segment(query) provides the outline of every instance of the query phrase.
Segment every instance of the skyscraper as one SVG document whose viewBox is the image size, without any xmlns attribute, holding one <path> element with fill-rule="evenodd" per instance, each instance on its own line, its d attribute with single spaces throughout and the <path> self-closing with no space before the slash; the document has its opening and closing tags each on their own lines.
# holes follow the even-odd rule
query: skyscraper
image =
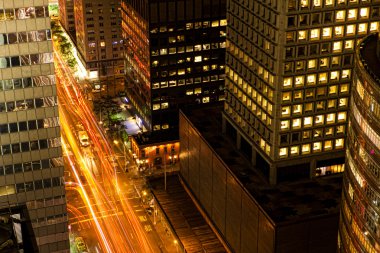
<svg viewBox="0 0 380 253">
<path fill-rule="evenodd" d="M 357 39 L 379 29 L 379 16 L 380 0 L 293 0 L 283 1 L 275 0 L 259 1 L 245 0 L 241 1 L 229 0 L 227 6 L 227 22 L 226 86 L 227 92 L 224 119 L 224 130 L 230 135 L 235 137 L 238 147 L 267 178 L 273 184 L 279 182 L 340 172 L 344 169 L 344 153 L 347 122 L 347 114 L 353 67 L 353 55 L 356 48 Z"/>
<path fill-rule="evenodd" d="M 51 41 L 50 20 L 48 12 L 48 0 L 35 1 L 36 5 L 31 1 L 9 1 L 1 0 L 0 5 L 0 141 L 1 145 L 0 170 L 0 218 L 3 223 L 13 221 L 13 227 L 16 237 L 14 242 L 26 252 L 69 252 L 68 224 L 63 176 L 64 170 L 62 156 L 53 60 L 53 50 Z"/>
<path fill-rule="evenodd" d="M 75 30 L 74 11 L 74 4 L 73 0 L 60 0 L 58 1 L 59 7 L 59 19 L 61 24 L 64 28 L 70 35 L 73 39 L 77 39 L 75 37 Z"/>
<path fill-rule="evenodd" d="M 380 42 L 378 34 L 371 34 L 359 43 L 355 56 L 355 65 L 353 79 L 353 84 L 351 93 L 346 155 L 346 170 L 344 176 L 344 182 L 341 211 L 341 217 L 339 229 L 339 244 L 340 252 L 380 252 L 380 240 L 378 227 L 380 211 L 379 207 L 380 203 L 379 176 L 380 162 L 377 157 L 380 151 L 380 132 L 379 128 L 380 108 L 380 104 L 379 100 L 380 94 Z"/>
<path fill-rule="evenodd" d="M 178 108 L 191 104 L 205 104 L 224 99 L 224 82 L 226 19 L 225 0 L 186 0 L 165 1 L 149 0 L 142 1 L 122 0 L 122 27 L 126 53 L 125 57 L 127 96 L 135 107 L 137 115 L 136 120 L 140 127 L 149 131 L 158 131 L 168 129 L 178 129 Z"/>
<path fill-rule="evenodd" d="M 108 95 L 113 95 L 120 87 L 124 82 L 124 78 L 123 74 L 124 68 L 124 64 L 122 59 L 123 55 L 123 41 L 121 40 L 120 13 L 120 1 L 92 0 L 74 0 L 74 14 L 76 38 L 76 46 L 79 52 L 78 56 L 87 71 L 87 78 L 96 82 L 100 81 L 107 89 Z"/>
</svg>

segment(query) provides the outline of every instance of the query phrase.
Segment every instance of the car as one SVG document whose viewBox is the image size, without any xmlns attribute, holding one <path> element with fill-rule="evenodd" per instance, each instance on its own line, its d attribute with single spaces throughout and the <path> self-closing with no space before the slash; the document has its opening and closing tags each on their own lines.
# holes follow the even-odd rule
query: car
<svg viewBox="0 0 380 253">
<path fill-rule="evenodd" d="M 79 252 L 83 252 L 82 253 L 87 251 L 87 247 L 85 243 L 83 238 L 82 237 L 79 237 L 75 238 L 75 243 L 77 248 Z"/>
</svg>

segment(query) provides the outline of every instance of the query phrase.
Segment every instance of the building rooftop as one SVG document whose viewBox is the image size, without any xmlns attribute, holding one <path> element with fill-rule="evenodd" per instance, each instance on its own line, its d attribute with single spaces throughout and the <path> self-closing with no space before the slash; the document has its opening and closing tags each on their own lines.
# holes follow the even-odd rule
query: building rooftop
<svg viewBox="0 0 380 253">
<path fill-rule="evenodd" d="M 238 179 L 245 188 L 260 205 L 275 223 L 292 221 L 299 219 L 308 219 L 324 215 L 335 214 L 339 212 L 342 182 L 342 175 L 336 175 L 283 183 L 276 185 L 270 185 L 259 171 L 253 169 L 251 164 L 240 152 L 232 141 L 227 136 L 222 134 L 222 105 L 216 105 L 205 108 L 182 111 L 203 137 L 215 151 Z"/>
<path fill-rule="evenodd" d="M 162 177 L 158 178 L 153 177 L 149 178 L 149 183 L 151 186 L 152 192 L 157 200 L 160 207 L 164 212 L 184 248 L 185 252 L 191 253 L 200 252 L 218 253 L 227 252 L 222 243 L 203 217 L 182 185 L 179 179 L 178 175 L 172 175 L 167 177 L 167 191 L 164 187 L 164 181 Z"/>
<path fill-rule="evenodd" d="M 163 143 L 174 142 L 179 141 L 178 130 L 172 131 L 174 130 L 160 130 L 162 131 L 152 132 L 146 132 L 137 134 L 132 136 L 135 140 L 138 145 L 141 146 L 157 145 L 161 143 Z"/>
<path fill-rule="evenodd" d="M 376 81 L 380 83 L 380 61 L 379 56 L 380 58 L 379 51 L 377 54 L 377 47 L 379 38 L 377 33 L 373 33 L 366 37 L 360 44 L 360 53 L 359 51 L 360 58 L 364 66 L 368 72 L 374 79 Z"/>
</svg>

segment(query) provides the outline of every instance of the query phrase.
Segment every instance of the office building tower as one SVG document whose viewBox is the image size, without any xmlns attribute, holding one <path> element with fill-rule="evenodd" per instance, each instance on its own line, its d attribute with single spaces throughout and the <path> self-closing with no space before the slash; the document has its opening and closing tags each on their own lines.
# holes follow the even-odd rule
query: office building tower
<svg viewBox="0 0 380 253">
<path fill-rule="evenodd" d="M 79 53 L 78 56 L 87 71 L 86 77 L 93 81 L 95 88 L 100 89 L 101 84 L 106 91 L 107 95 L 114 96 L 120 89 L 124 90 L 124 78 L 123 73 L 124 69 L 123 56 L 123 42 L 121 38 L 120 1 L 116 0 L 112 1 L 104 0 L 74 0 L 74 12 L 76 39 L 76 46 Z"/>
<path fill-rule="evenodd" d="M 339 252 L 380 252 L 380 244 L 379 230 L 378 226 L 380 211 L 379 204 L 380 206 L 379 174 L 380 162 L 377 157 L 380 152 L 380 140 L 379 119 L 380 101 L 379 103 L 380 91 L 380 42 L 378 33 L 370 35 L 362 40 L 358 45 L 355 56 L 355 66 L 353 76 L 353 83 L 351 91 L 349 120 L 348 124 L 346 156 L 346 170 L 344 174 L 344 180 L 341 210 L 341 217 L 339 229 Z"/>
<path fill-rule="evenodd" d="M 59 9 L 59 20 L 64 29 L 66 30 L 73 39 L 75 39 L 75 28 L 74 13 L 74 9 L 73 0 L 60 0 L 58 1 Z"/>
<path fill-rule="evenodd" d="M 136 121 L 143 130 L 152 131 L 159 131 L 169 129 L 173 131 L 178 131 L 178 108 L 184 106 L 192 104 L 203 104 L 210 103 L 224 99 L 225 54 L 226 4 L 225 0 L 207 0 L 203 1 L 197 0 L 186 0 L 165 1 L 149 0 L 142 1 L 122 0 L 122 31 L 126 51 L 125 56 L 127 96 L 136 109 Z"/>
<path fill-rule="evenodd" d="M 292 0 L 285 1 L 275 0 L 260 1 L 245 0 L 241 1 L 229 0 L 227 6 L 227 22 L 226 85 L 227 93 L 224 120 L 224 131 L 235 138 L 237 145 L 273 185 L 280 182 L 340 172 L 344 169 L 344 156 L 347 121 L 347 113 L 356 45 L 358 39 L 379 29 L 379 14 L 380 2 L 376 0 Z"/>
<path fill-rule="evenodd" d="M 16 248 L 22 249 L 26 252 L 69 252 L 68 221 L 67 217 L 65 193 L 63 178 L 64 171 L 62 155 L 53 59 L 53 48 L 51 40 L 50 20 L 48 10 L 48 0 L 34 1 L 11 1 L 1 0 L 0 5 L 0 148 L 0 210 L 1 230 L 5 227 L 4 223 L 8 224 L 13 223 L 10 227 L 13 231 L 1 232 L 2 243 L 8 239 L 12 240 Z"/>
</svg>

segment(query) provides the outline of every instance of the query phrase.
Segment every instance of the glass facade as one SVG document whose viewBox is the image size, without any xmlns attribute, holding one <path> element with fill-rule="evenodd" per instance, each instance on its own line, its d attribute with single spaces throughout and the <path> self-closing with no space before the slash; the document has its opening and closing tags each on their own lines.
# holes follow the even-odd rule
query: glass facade
<svg viewBox="0 0 380 253">
<path fill-rule="evenodd" d="M 365 38 L 359 45 L 355 58 L 356 62 L 354 72 L 350 108 L 346 154 L 346 164 L 347 168 L 345 173 L 342 199 L 341 218 L 339 228 L 339 239 L 338 243 L 340 252 L 380 252 L 379 222 L 380 208 L 380 192 L 379 188 L 380 170 L 380 163 L 378 156 L 380 149 L 380 113 L 379 109 L 380 99 L 380 58 L 376 54 L 376 48 L 378 41 L 378 34 L 374 34 Z"/>
<path fill-rule="evenodd" d="M 353 55 L 356 48 L 356 41 L 369 33 L 378 31 L 380 0 L 293 0 L 241 1 L 229 0 L 227 7 L 227 27 L 226 84 L 227 94 L 225 106 L 225 119 L 254 151 L 246 151 L 272 183 L 290 179 L 301 172 L 307 177 L 323 175 L 323 170 L 328 174 L 344 171 L 344 154 L 347 120 L 347 113 L 352 79 Z M 289 171 L 275 168 L 292 167 Z"/>
<path fill-rule="evenodd" d="M 32 1 L 0 1 L 0 72 L 0 209 L 2 213 L 9 212 L 22 220 L 26 225 L 22 226 L 22 234 L 27 233 L 40 252 L 69 252 L 68 222 L 63 174 L 64 170 L 62 157 L 60 131 L 55 83 L 53 57 L 53 50 L 51 40 L 50 21 L 48 13 L 48 0 L 38 1 L 38 6 L 31 6 Z M 24 240 L 22 246 L 25 252 L 30 250 L 28 242 Z"/>
<path fill-rule="evenodd" d="M 128 88 L 127 94 L 136 109 L 138 115 L 142 120 L 144 127 L 150 131 L 156 131 L 168 129 L 174 129 L 178 127 L 178 108 L 191 104 L 204 104 L 224 99 L 225 55 L 226 39 L 226 19 L 225 0 L 207 1 L 185 1 L 181 0 L 171 1 L 129 1 L 122 1 L 122 17 L 123 37 L 126 42 L 125 68 L 126 80 Z"/>
</svg>

